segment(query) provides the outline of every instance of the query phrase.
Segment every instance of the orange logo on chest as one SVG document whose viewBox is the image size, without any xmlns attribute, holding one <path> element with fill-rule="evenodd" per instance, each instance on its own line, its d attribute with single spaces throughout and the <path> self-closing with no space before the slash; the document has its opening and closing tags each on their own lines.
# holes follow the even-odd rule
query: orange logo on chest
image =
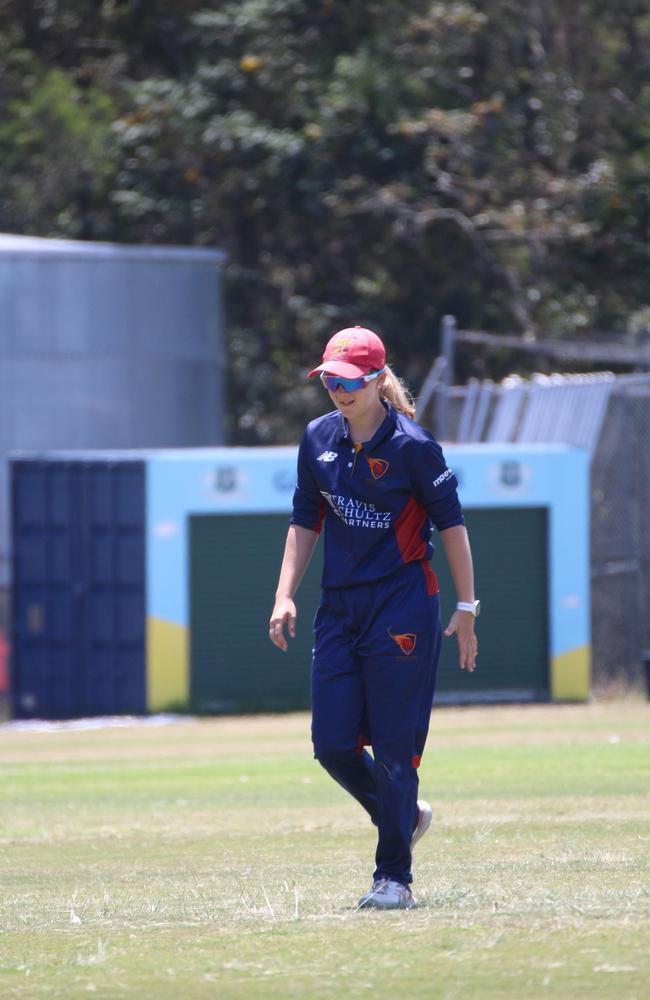
<svg viewBox="0 0 650 1000">
<path fill-rule="evenodd" d="M 372 477 L 376 480 L 385 475 L 389 468 L 389 462 L 383 459 L 374 458 L 366 456 Z"/>
<path fill-rule="evenodd" d="M 408 656 L 412 653 L 416 645 L 416 634 L 393 634 L 389 628 L 388 630 L 388 634 L 397 644 L 405 655 Z"/>
</svg>

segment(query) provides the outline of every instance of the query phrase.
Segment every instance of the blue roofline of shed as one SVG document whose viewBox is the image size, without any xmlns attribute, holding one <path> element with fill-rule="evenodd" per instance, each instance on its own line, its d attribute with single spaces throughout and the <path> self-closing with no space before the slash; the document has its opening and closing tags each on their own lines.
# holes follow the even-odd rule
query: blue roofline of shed
<svg viewBox="0 0 650 1000">
<path fill-rule="evenodd" d="M 222 266 L 228 257 L 225 252 L 216 248 L 204 247 L 186 247 L 174 245 L 137 245 L 47 238 L 0 233 L 0 255 L 35 257 L 122 259 L 171 262 L 177 261 L 203 263 L 215 266 Z"/>
<path fill-rule="evenodd" d="M 140 461 L 151 459 L 170 461 L 185 461 L 229 459 L 235 461 L 253 457 L 276 458 L 294 454 L 298 447 L 298 442 L 294 444 L 241 446 L 237 445 L 207 445 L 203 446 L 134 448 L 77 448 L 11 449 L 5 457 L 10 461 Z M 585 450 L 576 446 L 554 443 L 483 443 L 461 444 L 446 442 L 445 449 L 459 455 L 479 454 L 487 457 L 506 454 L 514 459 L 530 454 L 558 454 Z"/>
</svg>

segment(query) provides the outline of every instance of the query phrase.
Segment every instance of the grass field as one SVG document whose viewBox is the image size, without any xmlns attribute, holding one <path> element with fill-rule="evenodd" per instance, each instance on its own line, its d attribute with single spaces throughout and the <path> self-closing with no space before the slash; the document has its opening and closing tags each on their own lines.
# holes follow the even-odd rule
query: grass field
<svg viewBox="0 0 650 1000">
<path fill-rule="evenodd" d="M 356 900 L 370 883 L 375 837 L 363 813 L 311 760 L 307 715 L 194 721 L 85 731 L 23 732 L 0 728 L 0 997 L 271 998 L 307 997 L 546 998 L 650 998 L 650 705 L 632 700 L 587 705 L 436 709 L 421 773 L 421 789 L 434 804 L 434 827 L 416 850 L 414 891 L 420 906 L 411 912 L 355 912 Z"/>
</svg>

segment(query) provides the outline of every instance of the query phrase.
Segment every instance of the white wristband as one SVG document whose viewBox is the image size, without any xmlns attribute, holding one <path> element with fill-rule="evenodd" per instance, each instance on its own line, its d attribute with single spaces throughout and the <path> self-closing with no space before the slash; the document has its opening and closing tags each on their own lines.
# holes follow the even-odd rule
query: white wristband
<svg viewBox="0 0 650 1000">
<path fill-rule="evenodd" d="M 480 600 L 476 600 L 472 602 L 458 602 L 456 606 L 456 610 L 464 611 L 470 613 L 476 618 L 480 612 Z"/>
</svg>

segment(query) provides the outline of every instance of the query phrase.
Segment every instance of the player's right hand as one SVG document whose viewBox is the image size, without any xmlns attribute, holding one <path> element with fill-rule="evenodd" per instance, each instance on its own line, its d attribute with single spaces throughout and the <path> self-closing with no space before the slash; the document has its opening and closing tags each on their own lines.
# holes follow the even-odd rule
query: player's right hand
<svg viewBox="0 0 650 1000">
<path fill-rule="evenodd" d="M 287 651 L 288 644 L 284 629 L 286 624 L 289 637 L 295 638 L 296 630 L 296 607 L 294 601 L 288 597 L 277 598 L 269 623 L 269 638 L 280 650 Z"/>
</svg>

